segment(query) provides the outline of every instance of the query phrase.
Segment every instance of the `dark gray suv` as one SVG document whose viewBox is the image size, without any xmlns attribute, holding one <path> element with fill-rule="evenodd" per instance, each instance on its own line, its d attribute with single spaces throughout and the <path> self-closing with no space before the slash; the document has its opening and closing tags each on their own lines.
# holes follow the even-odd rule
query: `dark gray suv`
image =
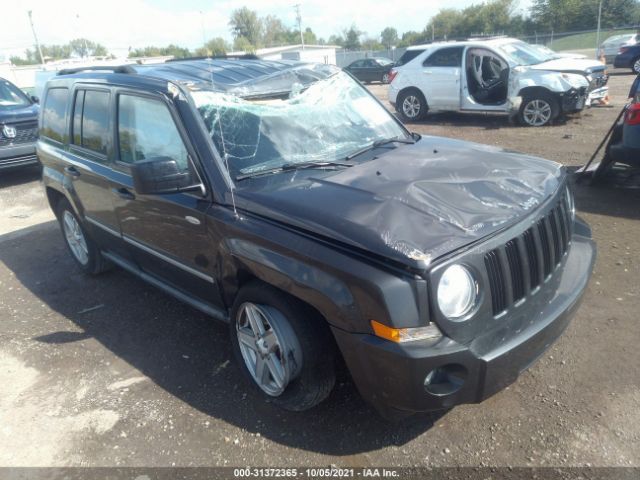
<svg viewBox="0 0 640 480">
<path fill-rule="evenodd" d="M 387 417 L 481 401 L 512 382 L 558 338 L 576 310 L 591 274 L 596 251 L 588 226 L 576 216 L 566 171 L 557 163 L 481 145 L 412 134 L 352 76 L 331 66 L 283 61 L 206 59 L 113 68 L 109 71 L 66 71 L 47 82 L 38 145 L 47 197 L 58 218 L 70 254 L 81 269 L 94 275 L 113 263 L 213 317 L 228 323 L 231 346 L 250 384 L 269 401 L 290 410 L 307 410 L 326 398 L 333 388 L 337 365 L 346 364 L 361 394 Z"/>
<path fill-rule="evenodd" d="M 36 97 L 29 97 L 13 84 L 7 80 L 0 78 L 0 170 L 27 165 L 37 164 L 38 160 L 36 155 L 35 146 L 38 134 L 38 117 L 39 109 Z"/>
</svg>

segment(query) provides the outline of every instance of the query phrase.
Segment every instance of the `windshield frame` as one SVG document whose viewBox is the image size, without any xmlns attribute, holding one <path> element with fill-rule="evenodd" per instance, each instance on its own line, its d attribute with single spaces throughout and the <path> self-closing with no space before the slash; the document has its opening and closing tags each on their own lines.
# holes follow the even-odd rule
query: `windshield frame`
<svg viewBox="0 0 640 480">
<path fill-rule="evenodd" d="M 8 105 L 4 105 L 0 104 L 0 109 L 12 109 L 23 108 L 31 106 L 34 104 L 33 100 L 18 87 L 10 81 L 4 78 L 0 77 L 0 83 L 2 83 L 6 86 L 9 91 L 14 93 L 20 98 L 24 100 L 23 104 Z"/>
<path fill-rule="evenodd" d="M 225 159 L 225 153 L 218 148 L 214 141 L 210 131 L 207 127 L 205 121 L 198 108 L 198 103 L 193 95 L 194 91 L 187 90 L 189 99 L 188 102 L 192 107 L 198 122 L 201 126 L 201 130 L 209 147 L 214 154 L 216 165 L 231 190 L 235 190 L 242 181 L 239 181 L 229 168 Z M 339 74 L 348 76 L 355 87 L 364 90 L 367 96 L 375 102 L 394 123 L 400 130 L 402 134 L 397 137 L 412 141 L 417 141 L 413 133 L 394 115 L 385 106 L 382 101 L 375 96 L 371 91 L 362 85 L 353 74 L 345 70 L 339 70 L 324 79 L 320 79 L 305 86 L 304 90 L 320 81 L 325 81 Z M 287 92 L 279 92 L 272 95 L 261 95 L 258 97 L 254 95 L 234 95 L 243 100 L 252 100 L 258 98 L 264 99 L 273 98 L 280 98 L 285 93 L 291 93 L 291 89 Z M 214 90 L 207 90 L 216 93 L 221 93 Z M 336 159 L 336 163 L 342 161 L 342 159 Z"/>
</svg>

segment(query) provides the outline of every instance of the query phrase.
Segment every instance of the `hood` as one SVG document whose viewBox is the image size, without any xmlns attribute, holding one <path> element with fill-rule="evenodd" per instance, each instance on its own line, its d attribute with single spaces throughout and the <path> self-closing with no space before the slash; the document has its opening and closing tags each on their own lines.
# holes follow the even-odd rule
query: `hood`
<svg viewBox="0 0 640 480">
<path fill-rule="evenodd" d="M 31 120 L 38 120 L 39 105 L 35 104 L 18 107 L 4 107 L 0 106 L 0 124 L 8 124 Z"/>
<path fill-rule="evenodd" d="M 558 58 L 529 67 L 535 70 L 544 70 L 562 72 L 567 72 L 587 74 L 594 71 L 605 70 L 605 65 L 601 62 L 596 60 L 573 58 Z"/>
<path fill-rule="evenodd" d="M 423 269 L 440 257 L 503 229 L 523 219 L 555 192 L 563 181 L 564 172 L 559 164 L 541 159 L 482 145 L 434 137 L 425 137 L 414 145 L 402 145 L 392 150 L 378 149 L 379 157 L 339 171 L 300 170 L 293 173 L 258 177 L 242 182 L 236 192 L 236 199 L 239 207 L 402 263 L 412 268 Z"/>
</svg>

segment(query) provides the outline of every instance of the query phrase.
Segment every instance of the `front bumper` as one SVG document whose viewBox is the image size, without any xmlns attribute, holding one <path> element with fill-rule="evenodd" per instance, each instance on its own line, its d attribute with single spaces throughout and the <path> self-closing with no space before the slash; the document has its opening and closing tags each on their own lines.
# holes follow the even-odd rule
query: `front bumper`
<svg viewBox="0 0 640 480">
<path fill-rule="evenodd" d="M 608 86 L 604 86 L 593 90 L 589 94 L 586 103 L 587 106 L 591 106 L 593 102 L 597 102 L 605 100 L 608 96 L 609 92 Z"/>
<path fill-rule="evenodd" d="M 585 88 L 579 89 L 572 89 L 565 93 L 561 97 L 561 107 L 563 113 L 575 113 L 583 110 L 587 103 L 588 95 Z"/>
<path fill-rule="evenodd" d="M 35 142 L 29 143 L 0 147 L 0 170 L 19 167 L 29 165 L 33 165 L 38 163 L 36 152 Z"/>
<path fill-rule="evenodd" d="M 356 385 L 364 398 L 376 407 L 383 416 L 395 418 L 415 412 L 445 409 L 459 404 L 480 402 L 512 383 L 525 370 L 543 354 L 562 333 L 577 309 L 591 274 L 596 254 L 595 246 L 588 227 L 577 219 L 578 225 L 556 290 L 551 300 L 538 306 L 535 316 L 525 329 L 502 341 L 500 330 L 479 337 L 467 344 L 461 344 L 445 337 L 433 345 L 426 345 L 422 342 L 395 343 L 367 334 L 354 334 L 333 328 L 333 332 Z M 425 388 L 425 378 L 433 371 L 442 372 L 440 386 Z"/>
</svg>

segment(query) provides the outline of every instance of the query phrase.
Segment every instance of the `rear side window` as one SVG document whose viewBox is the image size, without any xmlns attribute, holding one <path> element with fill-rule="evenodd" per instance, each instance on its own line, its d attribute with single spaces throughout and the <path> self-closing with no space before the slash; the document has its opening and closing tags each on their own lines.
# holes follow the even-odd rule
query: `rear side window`
<svg viewBox="0 0 640 480">
<path fill-rule="evenodd" d="M 449 48 L 444 48 L 437 51 L 432 54 L 424 61 L 423 66 L 444 67 L 461 67 L 462 61 L 463 47 L 447 47 Z"/>
<path fill-rule="evenodd" d="M 411 50 L 407 50 L 396 63 L 397 66 L 401 66 L 406 64 L 421 54 L 426 50 L 422 49 L 413 49 Z"/>
<path fill-rule="evenodd" d="M 73 122 L 73 143 L 93 151 L 100 154 L 106 155 L 107 151 L 107 143 L 109 128 L 109 92 L 104 91 L 86 90 L 77 90 L 74 107 Z"/>
<path fill-rule="evenodd" d="M 68 88 L 53 88 L 48 90 L 43 111 L 43 122 L 41 135 L 59 142 L 63 142 L 64 138 L 66 123 L 66 113 L 68 94 Z"/>
<path fill-rule="evenodd" d="M 118 132 L 120 160 L 126 163 L 133 163 L 157 157 L 168 157 L 174 159 L 183 170 L 188 170 L 188 153 L 168 108 L 165 104 L 157 100 L 130 95 L 119 95 L 118 100 Z"/>
</svg>

